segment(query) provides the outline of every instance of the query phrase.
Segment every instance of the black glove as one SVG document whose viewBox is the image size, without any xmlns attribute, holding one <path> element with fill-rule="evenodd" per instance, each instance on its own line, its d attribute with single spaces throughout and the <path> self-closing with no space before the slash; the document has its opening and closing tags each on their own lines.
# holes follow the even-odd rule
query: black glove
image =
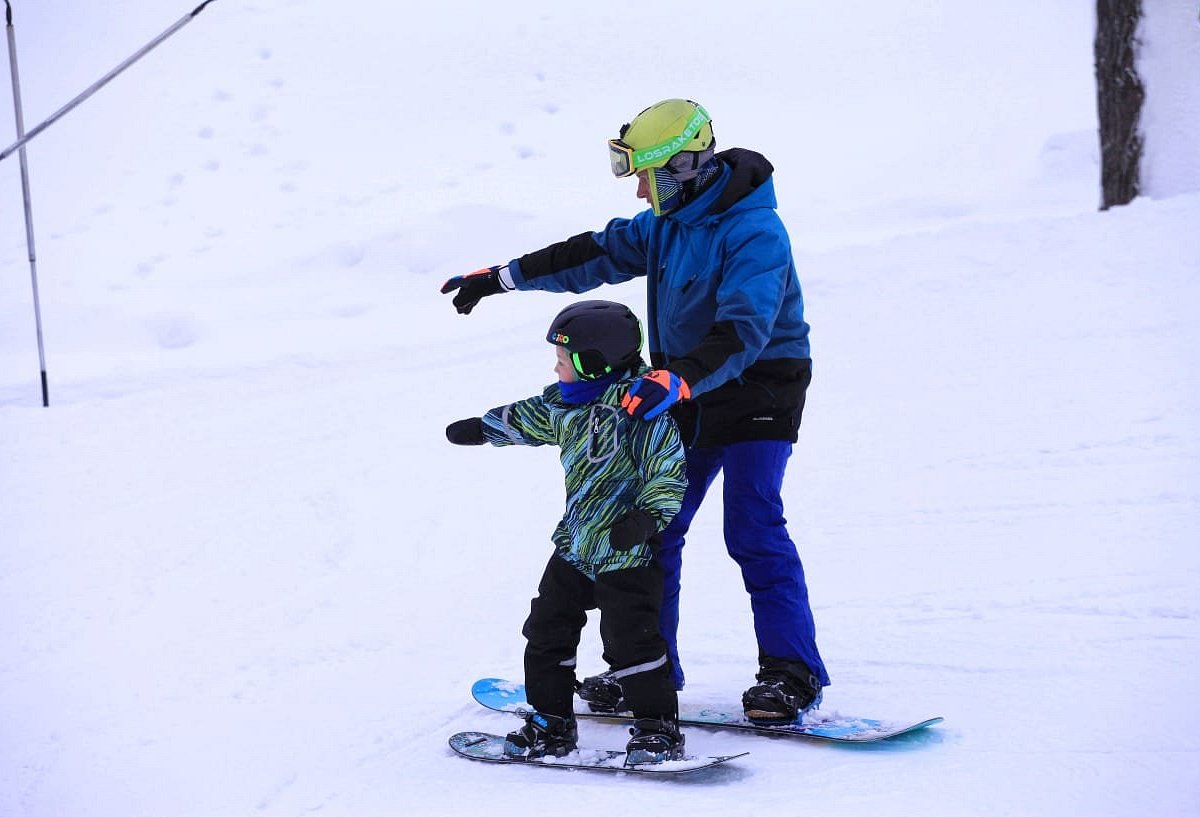
<svg viewBox="0 0 1200 817">
<path fill-rule="evenodd" d="M 649 514 L 637 508 L 633 508 L 618 517 L 610 527 L 610 543 L 613 548 L 619 551 L 627 551 L 646 541 L 658 531 L 657 521 Z"/>
<path fill-rule="evenodd" d="M 485 442 L 482 419 L 478 416 L 453 422 L 446 429 L 447 439 L 452 443 L 458 445 L 480 445 Z"/>
<path fill-rule="evenodd" d="M 459 314 L 469 314 L 482 298 L 507 291 L 500 279 L 500 266 L 492 266 L 464 275 L 454 276 L 444 283 L 440 291 L 444 294 L 458 290 L 452 302 Z"/>
</svg>

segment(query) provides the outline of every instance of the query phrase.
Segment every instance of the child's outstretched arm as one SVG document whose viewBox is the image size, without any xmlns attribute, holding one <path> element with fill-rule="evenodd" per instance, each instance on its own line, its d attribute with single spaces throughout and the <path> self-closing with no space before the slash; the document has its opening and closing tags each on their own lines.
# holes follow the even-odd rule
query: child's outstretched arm
<svg viewBox="0 0 1200 817">
<path fill-rule="evenodd" d="M 491 409 L 482 418 L 483 434 L 485 441 L 497 446 L 510 445 L 523 445 L 538 446 L 546 444 L 558 445 L 559 431 L 552 411 L 547 401 L 547 394 L 543 394 Z"/>
<path fill-rule="evenodd" d="M 480 445 L 487 443 L 497 446 L 558 444 L 558 430 L 544 394 L 492 409 L 482 417 L 473 417 L 457 421 L 447 426 L 446 435 L 450 442 L 457 445 Z"/>
</svg>

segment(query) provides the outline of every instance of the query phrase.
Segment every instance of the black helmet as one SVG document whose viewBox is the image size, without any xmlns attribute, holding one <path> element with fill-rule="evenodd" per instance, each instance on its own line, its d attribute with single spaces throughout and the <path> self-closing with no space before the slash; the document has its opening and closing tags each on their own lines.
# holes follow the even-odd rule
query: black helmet
<svg viewBox="0 0 1200 817">
<path fill-rule="evenodd" d="M 558 314 L 549 328 L 547 340 L 554 345 L 564 347 L 570 354 L 574 369 L 581 379 L 590 380 L 635 367 L 641 362 L 640 353 L 642 338 L 641 324 L 635 314 L 623 304 L 600 300 L 590 300 L 572 304 Z"/>
</svg>

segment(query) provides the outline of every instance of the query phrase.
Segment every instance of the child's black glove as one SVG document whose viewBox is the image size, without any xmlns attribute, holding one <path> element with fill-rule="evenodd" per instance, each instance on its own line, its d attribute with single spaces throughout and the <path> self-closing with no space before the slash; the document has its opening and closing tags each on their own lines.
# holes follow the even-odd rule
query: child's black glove
<svg viewBox="0 0 1200 817">
<path fill-rule="evenodd" d="M 623 514 L 615 520 L 610 528 L 610 543 L 613 548 L 619 551 L 627 551 L 646 541 L 658 531 L 657 521 L 649 514 L 637 508 L 633 508 Z"/>
<path fill-rule="evenodd" d="M 482 420 L 479 416 L 454 422 L 446 427 L 446 437 L 452 443 L 458 445 L 482 445 L 485 441 Z"/>
</svg>

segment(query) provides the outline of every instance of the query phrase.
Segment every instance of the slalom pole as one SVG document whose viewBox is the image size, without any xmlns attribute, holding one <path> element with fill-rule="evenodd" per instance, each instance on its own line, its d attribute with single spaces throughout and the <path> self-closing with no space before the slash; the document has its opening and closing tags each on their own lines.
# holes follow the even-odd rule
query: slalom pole
<svg viewBox="0 0 1200 817">
<path fill-rule="evenodd" d="M 45 358 L 42 323 L 40 308 L 29 177 L 26 152 L 22 145 L 19 149 L 20 173 L 23 197 L 27 247 L 30 266 L 41 380 L 43 407 L 49 407 L 47 368 Z M 24 136 L 24 126 L 16 52 L 16 47 L 10 0 L 5 0 L 6 10 L 6 27 L 16 123 L 16 132 L 19 139 Z"/>
<path fill-rule="evenodd" d="M 0 152 L 0 161 L 20 149 L 28 142 L 93 94 L 118 75 L 193 19 L 215 0 L 205 0 L 202 3 L 121 63 L 45 120 L 33 128 L 26 135 L 20 136 L 17 141 Z M 11 33 L 11 7 L 8 8 L 9 28 Z M 10 0 L 5 0 L 7 6 Z"/>
</svg>

